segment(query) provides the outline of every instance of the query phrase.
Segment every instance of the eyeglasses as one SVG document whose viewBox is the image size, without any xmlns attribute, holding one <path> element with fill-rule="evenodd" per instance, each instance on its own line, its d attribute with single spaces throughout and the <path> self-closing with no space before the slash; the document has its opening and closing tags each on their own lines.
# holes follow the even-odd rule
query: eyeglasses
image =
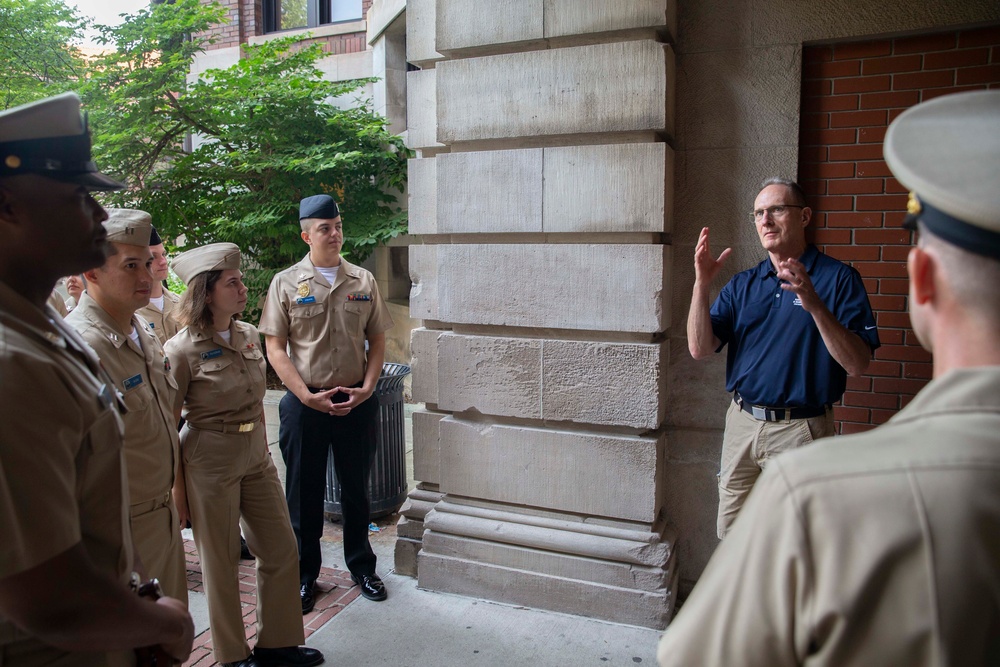
<svg viewBox="0 0 1000 667">
<path fill-rule="evenodd" d="M 777 218 L 782 216 L 786 213 L 787 209 L 793 208 L 797 208 L 801 209 L 806 207 L 799 205 L 775 205 L 767 208 L 754 210 L 751 214 L 751 218 L 754 222 L 758 222 L 764 219 L 765 215 L 769 214 L 773 217 Z"/>
</svg>

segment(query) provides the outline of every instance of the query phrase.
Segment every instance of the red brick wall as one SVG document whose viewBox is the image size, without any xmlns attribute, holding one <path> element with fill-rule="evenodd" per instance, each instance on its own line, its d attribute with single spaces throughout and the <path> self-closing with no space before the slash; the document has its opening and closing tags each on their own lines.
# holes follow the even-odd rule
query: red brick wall
<svg viewBox="0 0 1000 667">
<path fill-rule="evenodd" d="M 888 124 L 906 108 L 937 96 L 961 91 L 1000 87 L 1000 26 L 884 40 L 804 47 L 803 66 L 799 178 L 815 211 L 811 239 L 825 252 L 854 266 L 864 279 L 877 320 L 882 344 L 866 376 L 848 379 L 848 390 L 835 412 L 839 432 L 853 433 L 884 423 L 931 378 L 931 357 L 917 342 L 907 315 L 907 278 L 905 262 L 912 241 L 911 232 L 901 229 L 908 191 L 892 177 L 882 157 L 882 143 Z"/>
<path fill-rule="evenodd" d="M 263 34 L 264 26 L 262 0 L 218 0 L 221 5 L 226 8 L 227 23 L 210 30 L 208 34 L 213 35 L 216 41 L 209 49 L 221 49 L 244 43 L 251 37 Z M 366 32 L 359 32 L 309 40 L 323 45 L 323 50 L 330 54 L 352 53 L 367 50 Z M 372 0 L 362 0 L 362 13 L 366 17 L 372 3 Z"/>
</svg>

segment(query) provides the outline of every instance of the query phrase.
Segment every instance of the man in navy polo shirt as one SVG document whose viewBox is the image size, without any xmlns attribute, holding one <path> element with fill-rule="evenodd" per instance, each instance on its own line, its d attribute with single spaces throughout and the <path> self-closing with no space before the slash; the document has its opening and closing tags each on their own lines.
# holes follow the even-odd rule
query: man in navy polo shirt
<svg viewBox="0 0 1000 667">
<path fill-rule="evenodd" d="M 694 359 L 703 359 L 727 346 L 727 389 L 735 397 L 727 412 L 719 485 L 718 536 L 724 538 L 769 457 L 834 433 L 831 405 L 843 396 L 847 375 L 860 375 L 866 370 L 879 343 L 874 317 L 860 276 L 855 269 L 822 253 L 805 241 L 805 230 L 813 215 L 802 190 L 794 181 L 774 178 L 765 181 L 755 201 L 752 219 L 768 259 L 734 276 L 709 308 L 709 288 L 732 249 L 728 248 L 715 260 L 709 250 L 709 229 L 703 227 L 695 251 L 695 281 L 687 325 L 689 349 Z"/>
</svg>

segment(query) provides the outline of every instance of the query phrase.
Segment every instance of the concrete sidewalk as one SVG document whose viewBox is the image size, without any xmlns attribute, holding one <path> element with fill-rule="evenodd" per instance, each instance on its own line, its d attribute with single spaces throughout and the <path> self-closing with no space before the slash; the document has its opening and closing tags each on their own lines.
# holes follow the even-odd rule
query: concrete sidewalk
<svg viewBox="0 0 1000 667">
<path fill-rule="evenodd" d="M 380 531 L 371 534 L 371 542 L 379 560 L 378 570 L 387 585 L 389 600 L 377 603 L 358 597 L 308 637 L 307 644 L 325 652 L 326 664 L 342 667 L 394 666 L 444 667 L 530 665 L 553 667 L 654 664 L 658 631 L 418 589 L 416 579 L 392 573 L 396 515 L 377 521 Z M 268 442 L 283 482 L 284 470 L 277 444 L 278 401 L 284 392 L 269 391 L 265 401 Z M 323 539 L 324 568 L 344 569 L 340 525 L 328 522 Z M 207 627 L 207 606 L 202 593 L 191 592 L 191 607 L 199 631 Z M 410 415 L 417 406 L 407 405 L 407 475 L 412 475 L 412 434 Z M 411 477 L 407 488 L 415 488 Z"/>
</svg>

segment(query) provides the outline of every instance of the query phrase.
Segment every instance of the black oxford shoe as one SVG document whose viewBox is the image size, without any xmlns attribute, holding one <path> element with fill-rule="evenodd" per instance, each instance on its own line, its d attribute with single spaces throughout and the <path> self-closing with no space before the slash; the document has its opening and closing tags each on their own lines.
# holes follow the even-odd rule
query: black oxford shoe
<svg viewBox="0 0 1000 667">
<path fill-rule="evenodd" d="M 314 588 L 312 584 L 302 585 L 300 589 L 300 595 L 302 611 L 303 615 L 304 615 L 312 611 L 315 605 Z"/>
<path fill-rule="evenodd" d="M 318 649 L 292 646 L 294 647 L 270 648 L 255 647 L 253 654 L 256 664 L 260 667 L 307 667 L 324 663 L 324 656 Z"/>
<path fill-rule="evenodd" d="M 352 579 L 360 588 L 362 596 L 369 600 L 376 601 L 384 601 L 387 597 L 386 587 L 378 575 L 374 574 L 352 575 Z"/>
</svg>

